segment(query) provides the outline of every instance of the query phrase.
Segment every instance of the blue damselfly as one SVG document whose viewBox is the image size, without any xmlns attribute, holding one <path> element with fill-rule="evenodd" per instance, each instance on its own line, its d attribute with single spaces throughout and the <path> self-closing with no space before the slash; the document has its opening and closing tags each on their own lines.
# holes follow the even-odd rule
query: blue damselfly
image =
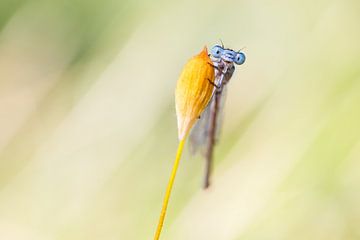
<svg viewBox="0 0 360 240">
<path fill-rule="evenodd" d="M 221 113 L 223 109 L 226 93 L 226 85 L 232 76 L 235 69 L 235 65 L 242 65 L 245 61 L 245 54 L 240 51 L 236 51 L 226 48 L 223 46 L 215 45 L 211 50 L 210 58 L 211 58 L 215 72 L 215 78 L 213 95 L 211 100 L 207 107 L 194 127 L 190 135 L 190 141 L 191 151 L 194 153 L 200 151 L 206 160 L 205 167 L 205 173 L 203 185 L 205 189 L 209 187 L 210 183 L 210 176 L 212 169 L 214 147 L 217 141 L 219 133 L 221 127 L 222 117 Z"/>
</svg>

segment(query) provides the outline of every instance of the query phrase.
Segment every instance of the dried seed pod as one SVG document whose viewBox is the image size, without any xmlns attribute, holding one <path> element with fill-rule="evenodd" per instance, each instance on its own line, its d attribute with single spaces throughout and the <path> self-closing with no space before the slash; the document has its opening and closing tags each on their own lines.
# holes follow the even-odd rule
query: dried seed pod
<svg viewBox="0 0 360 240">
<path fill-rule="evenodd" d="M 215 71 L 211 60 L 208 55 L 207 48 L 205 47 L 200 53 L 189 60 L 185 66 L 178 80 L 175 94 L 176 110 L 178 126 L 178 136 L 181 141 L 186 136 L 195 122 L 207 106 L 213 94 L 214 88 Z"/>
</svg>

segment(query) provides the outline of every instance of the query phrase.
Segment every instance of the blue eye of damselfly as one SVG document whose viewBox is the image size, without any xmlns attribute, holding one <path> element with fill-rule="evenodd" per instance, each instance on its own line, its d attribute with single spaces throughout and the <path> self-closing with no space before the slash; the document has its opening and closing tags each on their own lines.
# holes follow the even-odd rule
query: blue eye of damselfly
<svg viewBox="0 0 360 240">
<path fill-rule="evenodd" d="M 220 46 L 219 45 L 215 45 L 211 50 L 211 55 L 216 58 L 219 58 L 221 56 L 224 49 Z"/>
<path fill-rule="evenodd" d="M 239 65 L 243 64 L 244 63 L 246 58 L 244 53 L 240 52 L 238 52 L 234 60 L 235 63 Z"/>
</svg>

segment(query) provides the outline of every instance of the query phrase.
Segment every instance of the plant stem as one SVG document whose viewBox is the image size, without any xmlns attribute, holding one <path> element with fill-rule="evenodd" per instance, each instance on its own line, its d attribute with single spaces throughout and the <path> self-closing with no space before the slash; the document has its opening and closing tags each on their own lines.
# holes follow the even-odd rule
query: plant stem
<svg viewBox="0 0 360 240">
<path fill-rule="evenodd" d="M 176 174 L 180 160 L 183 149 L 184 144 L 185 142 L 185 138 L 183 138 L 179 143 L 175 160 L 174 162 L 172 171 L 170 177 L 167 187 L 164 199 L 163 198 L 163 203 L 158 224 L 154 238 L 154 240 L 158 240 L 160 238 L 160 234 L 162 229 L 166 213 L 167 208 L 173 185 Z"/>
</svg>

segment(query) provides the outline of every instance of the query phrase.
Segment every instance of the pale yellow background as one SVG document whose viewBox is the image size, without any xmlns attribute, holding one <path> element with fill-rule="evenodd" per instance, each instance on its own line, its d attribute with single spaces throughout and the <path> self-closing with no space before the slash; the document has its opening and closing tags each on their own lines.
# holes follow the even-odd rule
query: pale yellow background
<svg viewBox="0 0 360 240">
<path fill-rule="evenodd" d="M 202 191 L 203 160 L 184 152 L 161 239 L 182 240 L 360 240 L 360 2 L 355 0 L 285 1 L 192 1 L 116 1 L 58 0 L 50 1 L 0 0 L 0 240 L 133 240 L 152 239 L 161 206 L 161 202 L 177 146 L 177 134 L 174 101 L 174 90 L 178 76 L 185 62 L 207 45 L 211 47 L 222 39 L 225 45 L 236 50 L 243 48 L 248 58 L 244 65 L 238 67 L 229 85 L 222 134 L 215 155 L 216 160 L 213 184 L 209 191 Z"/>
</svg>

